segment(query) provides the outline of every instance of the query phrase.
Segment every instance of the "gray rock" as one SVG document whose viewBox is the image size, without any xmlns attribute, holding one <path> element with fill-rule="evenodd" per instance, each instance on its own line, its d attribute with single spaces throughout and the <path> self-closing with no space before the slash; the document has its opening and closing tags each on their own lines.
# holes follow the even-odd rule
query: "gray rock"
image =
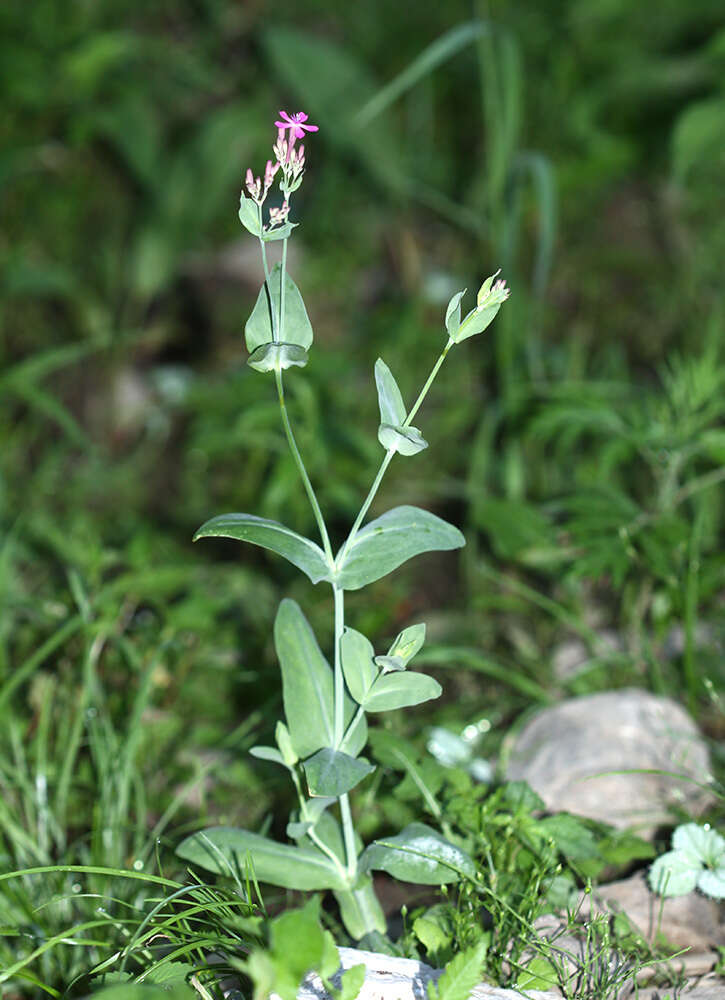
<svg viewBox="0 0 725 1000">
<path fill-rule="evenodd" d="M 693 952 L 705 953 L 716 948 L 725 946 L 725 925 L 722 921 L 722 909 L 718 903 L 695 892 L 682 896 L 664 899 L 651 892 L 643 875 L 637 874 L 629 878 L 598 887 L 595 891 L 593 902 L 590 896 L 583 896 L 578 914 L 580 919 L 587 919 L 592 911 L 602 911 L 623 912 L 646 939 L 651 942 L 658 936 L 664 937 L 674 949 L 689 949 Z"/>
<path fill-rule="evenodd" d="M 427 987 L 429 982 L 436 981 L 442 974 L 442 970 L 436 970 L 425 964 L 414 960 L 398 958 L 350 948 L 339 948 L 341 965 L 340 970 L 332 980 L 334 986 L 339 989 L 341 972 L 363 963 L 366 967 L 365 980 L 357 1000 L 427 1000 Z M 521 1000 L 522 995 L 518 991 L 481 984 L 471 992 L 471 1000 Z M 298 1000 L 332 1000 L 318 976 L 310 973 L 304 980 L 298 992 Z M 526 990 L 526 997 L 532 1000 L 561 1000 L 558 993 L 533 990 Z M 280 1000 L 276 994 L 271 994 L 271 1000 Z"/>
<path fill-rule="evenodd" d="M 524 727 L 509 748 L 505 774 L 509 780 L 525 780 L 541 796 L 550 811 L 567 811 L 609 823 L 618 828 L 634 827 L 641 836 L 651 836 L 657 826 L 670 820 L 668 807 L 677 803 L 695 815 L 711 801 L 710 794 L 693 782 L 706 783 L 711 775 L 708 749 L 690 716 L 675 701 L 634 688 L 568 699 L 537 714 Z M 610 773 L 645 769 L 683 774 L 684 780 L 669 773 Z"/>
</svg>

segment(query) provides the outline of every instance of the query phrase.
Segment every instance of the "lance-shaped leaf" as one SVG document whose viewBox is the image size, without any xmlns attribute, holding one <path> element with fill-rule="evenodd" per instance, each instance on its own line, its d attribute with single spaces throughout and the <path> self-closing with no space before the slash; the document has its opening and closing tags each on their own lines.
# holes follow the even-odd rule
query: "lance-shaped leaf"
<svg viewBox="0 0 725 1000">
<path fill-rule="evenodd" d="M 461 317 L 461 301 L 467 289 L 465 289 L 453 295 L 449 302 L 445 316 L 445 325 L 450 337 L 455 340 L 460 325 Z"/>
<path fill-rule="evenodd" d="M 245 869 L 251 864 L 254 875 L 259 881 L 286 888 L 302 890 L 343 889 L 347 887 L 343 872 L 324 853 L 313 847 L 282 844 L 246 830 L 224 827 L 214 827 L 187 837 L 177 848 L 176 853 L 182 858 L 209 871 L 227 875 L 238 874 L 244 878 Z"/>
<path fill-rule="evenodd" d="M 354 700 L 359 704 L 363 704 L 370 688 L 376 680 L 379 670 L 375 667 L 373 646 L 363 634 L 351 628 L 345 628 L 341 641 L 341 658 L 343 673 L 348 689 Z"/>
<path fill-rule="evenodd" d="M 402 881 L 423 884 L 445 884 L 459 881 L 462 877 L 475 878 L 475 865 L 467 853 L 449 842 L 435 830 L 422 823 L 411 823 L 399 835 L 374 841 L 362 854 L 359 865 L 361 871 L 383 870 Z"/>
<path fill-rule="evenodd" d="M 266 283 L 262 285 L 254 309 L 245 326 L 245 338 L 248 351 L 252 354 L 259 346 L 275 341 L 270 310 L 274 310 L 275 326 L 278 322 L 280 309 L 281 266 L 278 262 L 272 270 L 269 282 L 269 291 Z M 313 341 L 313 332 L 302 297 L 295 283 L 286 270 L 285 275 L 285 304 L 283 322 L 277 339 L 282 342 L 297 345 L 308 351 Z"/>
<path fill-rule="evenodd" d="M 253 235 L 257 237 L 261 236 L 260 215 L 259 208 L 256 202 L 242 193 L 240 197 L 239 218 L 244 227 Z"/>
<path fill-rule="evenodd" d="M 384 576 L 412 557 L 430 551 L 443 551 L 458 548 L 465 544 L 465 539 L 459 530 L 437 516 L 419 508 L 407 505 L 394 508 L 370 522 L 357 533 L 341 562 L 342 552 L 338 554 L 338 566 L 337 579 L 339 585 L 346 590 L 358 589 Z"/>
<path fill-rule="evenodd" d="M 425 674 L 407 671 L 393 671 L 381 675 L 371 687 L 363 703 L 364 711 L 371 712 L 387 711 L 415 705 L 440 696 L 442 689 L 439 683 Z"/>
<path fill-rule="evenodd" d="M 403 667 L 417 654 L 424 644 L 425 639 L 426 627 L 424 623 L 420 623 L 408 627 L 399 633 L 389 650 L 386 658 L 401 662 Z"/>
<path fill-rule="evenodd" d="M 351 790 L 376 768 L 368 762 L 327 747 L 317 752 L 303 764 L 310 795 L 337 798 Z"/>
<path fill-rule="evenodd" d="M 412 456 L 427 447 L 427 443 L 417 428 L 404 426 L 406 415 L 406 409 L 397 383 L 389 368 L 381 359 L 377 359 L 375 366 L 375 376 L 381 421 L 378 432 L 378 438 L 385 450 L 394 450 L 404 456 Z"/>
<path fill-rule="evenodd" d="M 334 744 L 334 698 L 332 670 L 322 653 L 311 628 L 300 608 L 294 601 L 286 599 L 281 602 L 274 625 L 275 645 L 282 673 L 284 710 L 292 746 L 298 757 L 305 759 L 324 747 L 328 747 Z M 362 715 L 340 749 L 354 757 L 362 750 L 367 738 L 367 727 L 365 719 Z M 356 710 L 356 704 L 345 694 L 344 705 L 344 723 L 348 727 Z"/>
<path fill-rule="evenodd" d="M 382 656 L 375 656 L 374 663 L 386 672 L 402 671 L 406 669 L 407 664 L 420 649 L 424 643 L 426 627 L 424 623 L 410 626 L 399 633 L 386 655 Z"/>
<path fill-rule="evenodd" d="M 248 542 L 278 553 L 306 574 L 313 583 L 331 579 L 331 572 L 324 553 L 320 547 L 311 540 L 295 532 L 278 522 L 244 513 L 230 513 L 215 517 L 206 522 L 194 535 L 194 541 L 207 537 L 224 537 Z"/>
<path fill-rule="evenodd" d="M 279 342 L 272 342 L 258 346 L 250 356 L 247 361 L 248 366 L 263 373 L 275 370 L 284 370 L 293 366 L 302 367 L 306 366 L 308 359 L 307 351 L 299 345 Z"/>
<path fill-rule="evenodd" d="M 406 416 L 406 410 L 399 387 L 389 368 L 382 359 L 377 359 L 375 366 L 375 375 L 381 423 L 395 426 L 404 423 Z"/>
<path fill-rule="evenodd" d="M 276 763 L 288 769 L 290 769 L 283 756 L 277 748 L 263 745 L 257 745 L 249 749 L 249 754 L 258 759 Z"/>
<path fill-rule="evenodd" d="M 452 340 L 457 343 L 484 331 L 490 324 L 496 316 L 502 304 L 509 297 L 509 290 L 502 279 L 494 282 L 501 270 L 499 270 L 484 281 L 477 295 L 477 306 L 462 321 L 455 332 L 449 331 Z"/>
</svg>

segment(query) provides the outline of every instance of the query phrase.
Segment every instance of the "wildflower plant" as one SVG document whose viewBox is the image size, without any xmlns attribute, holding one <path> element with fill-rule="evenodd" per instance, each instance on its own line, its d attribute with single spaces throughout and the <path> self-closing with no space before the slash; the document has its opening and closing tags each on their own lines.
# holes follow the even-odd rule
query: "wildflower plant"
<svg viewBox="0 0 725 1000">
<path fill-rule="evenodd" d="M 396 835 L 364 847 L 354 827 L 349 793 L 376 768 L 363 756 L 368 734 L 367 716 L 412 706 L 440 696 L 441 686 L 432 677 L 408 668 L 425 641 L 425 624 L 416 622 L 403 629 L 386 653 L 377 653 L 368 637 L 345 625 L 344 593 L 366 587 L 422 552 L 454 550 L 465 543 L 461 531 L 434 514 L 414 506 L 399 506 L 370 521 L 365 520 L 394 456 L 412 457 L 428 446 L 414 422 L 439 370 L 453 346 L 487 328 L 510 293 L 496 272 L 481 285 L 475 307 L 462 319 L 463 290 L 452 297 L 445 315 L 446 343 L 413 405 L 408 409 L 392 372 L 381 358 L 373 369 L 380 414 L 378 438 L 384 453 L 376 476 L 344 543 L 335 552 L 324 517 L 297 444 L 285 398 L 285 372 L 307 364 L 314 333 L 300 291 L 287 270 L 287 244 L 297 224 L 290 219 L 292 197 L 303 182 L 306 160 L 302 138 L 318 130 L 303 112 L 291 115 L 281 110 L 272 154 L 261 177 L 248 170 L 238 212 L 241 223 L 259 242 L 265 279 L 244 331 L 250 368 L 274 377 L 284 433 L 317 524 L 320 542 L 301 536 L 283 524 L 247 513 L 222 514 L 203 524 L 194 538 L 224 537 L 259 545 L 286 558 L 316 584 L 326 582 L 332 589 L 334 613 L 333 664 L 331 668 L 297 602 L 282 600 L 274 624 L 275 646 L 282 673 L 284 720 L 276 723 L 275 746 L 256 746 L 251 753 L 287 769 L 299 803 L 285 829 L 290 842 L 284 844 L 245 830 L 217 827 L 188 836 L 177 849 L 183 858 L 213 871 L 231 875 L 251 868 L 260 881 L 295 890 L 331 890 L 336 897 L 344 925 L 353 939 L 385 930 L 384 916 L 373 890 L 371 872 L 379 868 L 404 881 L 443 885 L 476 875 L 471 857 L 432 828 L 416 821 Z M 281 261 L 269 268 L 267 243 L 281 241 Z M 281 206 L 266 207 L 276 181 L 283 199 Z"/>
</svg>

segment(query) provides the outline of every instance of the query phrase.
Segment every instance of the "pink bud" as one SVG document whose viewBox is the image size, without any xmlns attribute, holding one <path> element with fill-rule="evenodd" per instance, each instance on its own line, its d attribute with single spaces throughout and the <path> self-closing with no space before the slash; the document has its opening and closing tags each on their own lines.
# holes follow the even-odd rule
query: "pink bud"
<svg viewBox="0 0 725 1000">
<path fill-rule="evenodd" d="M 253 186 L 254 181 L 253 174 L 251 168 L 247 168 L 246 175 L 246 183 L 248 187 Z"/>
</svg>

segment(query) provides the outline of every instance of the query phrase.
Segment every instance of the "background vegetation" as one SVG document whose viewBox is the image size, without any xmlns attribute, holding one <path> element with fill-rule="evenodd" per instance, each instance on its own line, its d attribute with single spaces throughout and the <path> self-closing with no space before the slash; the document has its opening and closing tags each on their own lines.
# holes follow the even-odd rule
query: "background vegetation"
<svg viewBox="0 0 725 1000">
<path fill-rule="evenodd" d="M 407 733 L 422 751 L 430 722 L 454 729 L 485 719 L 479 753 L 493 759 L 505 735 L 535 706 L 568 694 L 636 684 L 684 700 L 712 742 L 716 768 L 722 774 L 724 593 L 725 319 L 721 272 L 725 248 L 725 20 L 720 0 L 633 5 L 625 0 L 507 0 L 408 7 L 371 0 L 358 5 L 204 0 L 11 3 L 1 7 L 0 225 L 0 870 L 82 864 L 181 875 L 169 850 L 183 832 L 212 820 L 262 829 L 283 789 L 276 773 L 246 756 L 250 745 L 267 742 L 280 693 L 269 628 L 280 596 L 295 595 L 325 637 L 328 598 L 262 553 L 221 542 L 191 547 L 192 532 L 212 513 L 243 509 L 314 530 L 286 453 L 270 384 L 246 367 L 241 331 L 261 282 L 256 252 L 235 218 L 243 170 L 263 163 L 277 110 L 304 108 L 321 129 L 310 144 L 291 269 L 305 296 L 318 341 L 311 366 L 289 380 L 305 458 L 340 534 L 359 506 L 378 458 L 372 364 L 381 353 L 412 393 L 438 351 L 445 305 L 451 293 L 502 266 L 513 296 L 487 338 L 456 351 L 421 418 L 431 449 L 390 476 L 386 500 L 414 500 L 464 526 L 469 543 L 460 559 L 430 560 L 377 585 L 375 606 L 349 602 L 353 625 L 391 638 L 404 624 L 427 617 L 432 644 L 427 663 L 444 684 L 445 698 Z M 1 973 L 17 989 L 64 988 L 108 951 L 47 944 L 89 913 L 86 896 L 109 896 L 108 877 L 54 872 L 0 885 L 0 966 L 6 970 L 41 949 L 19 976 Z M 368 833 L 398 824 L 407 807 L 383 788 L 365 804 Z M 123 911 L 145 906 L 148 883 L 126 881 L 109 932 L 124 940 Z"/>
</svg>

